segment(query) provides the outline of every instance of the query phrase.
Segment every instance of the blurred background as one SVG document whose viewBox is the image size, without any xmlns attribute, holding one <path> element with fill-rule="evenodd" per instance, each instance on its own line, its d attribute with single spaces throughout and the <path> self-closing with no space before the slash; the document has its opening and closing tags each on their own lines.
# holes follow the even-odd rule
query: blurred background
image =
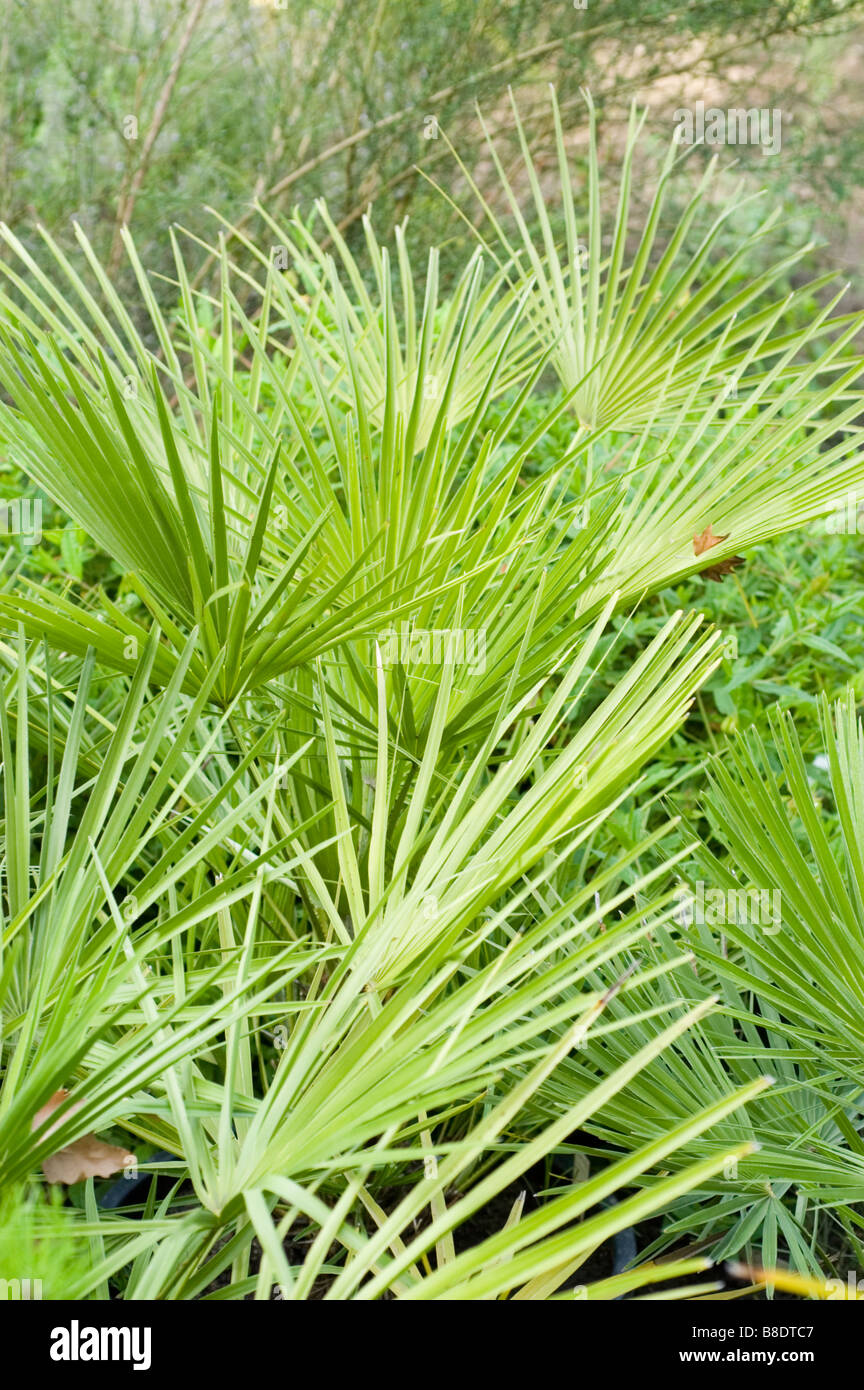
<svg viewBox="0 0 864 1390">
<path fill-rule="evenodd" d="M 372 202 L 378 237 L 406 217 L 423 244 L 441 243 L 445 274 L 461 262 L 473 242 L 469 231 L 435 183 L 470 213 L 472 207 L 449 140 L 493 201 L 501 191 L 482 141 L 477 102 L 519 188 L 519 154 L 507 89 L 513 87 L 532 147 L 555 162 L 547 83 L 558 87 L 577 183 L 586 127 L 585 86 L 599 107 L 605 169 L 613 174 L 633 98 L 650 108 L 642 157 L 665 150 L 680 106 L 759 107 L 782 111 L 782 148 L 774 155 L 748 145 L 720 150 L 727 174 L 767 193 L 746 215 L 758 218 L 779 205 L 788 244 L 816 238 L 826 243 L 809 273 L 829 265 L 854 282 L 848 308 L 864 300 L 859 255 L 864 217 L 864 0 L 726 0 L 682 4 L 653 0 L 341 0 L 309 5 L 303 0 L 0 0 L 0 215 L 28 246 L 41 222 L 62 246 L 73 247 L 77 219 L 121 286 L 133 282 L 118 232 L 128 223 L 145 267 L 161 276 L 157 291 L 167 305 L 177 300 L 168 227 L 175 223 L 209 242 L 219 226 L 210 209 L 254 235 L 256 197 L 273 213 L 309 215 L 321 195 L 350 244 L 362 238 L 362 216 Z M 706 161 L 713 151 L 699 148 L 692 158 Z"/>
</svg>

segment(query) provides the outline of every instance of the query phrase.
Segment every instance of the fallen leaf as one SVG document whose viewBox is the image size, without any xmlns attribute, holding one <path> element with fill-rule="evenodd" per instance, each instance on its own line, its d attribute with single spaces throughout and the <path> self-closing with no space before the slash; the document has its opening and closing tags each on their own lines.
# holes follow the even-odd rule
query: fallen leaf
<svg viewBox="0 0 864 1390">
<path fill-rule="evenodd" d="M 68 1089 L 62 1088 L 53 1094 L 46 1104 L 35 1114 L 31 1122 L 31 1132 L 41 1126 L 47 1118 L 51 1116 L 67 1098 L 69 1094 Z M 63 1124 L 62 1119 L 46 1129 L 44 1137 L 53 1132 Z M 80 1108 L 80 1102 L 70 1107 L 66 1114 L 70 1115 Z"/>
<path fill-rule="evenodd" d="M 737 568 L 744 564 L 744 557 L 738 556 L 733 556 L 720 561 L 715 565 L 708 567 L 700 572 L 702 579 L 719 581 L 726 575 L 733 572 Z"/>
<path fill-rule="evenodd" d="M 728 539 L 728 533 L 724 535 L 717 535 L 713 533 L 712 525 L 710 523 L 701 534 L 694 535 L 693 540 L 694 554 L 698 556 L 713 547 Z"/>
<path fill-rule="evenodd" d="M 88 1133 L 43 1161 L 43 1171 L 49 1182 L 70 1185 L 90 1177 L 106 1177 L 135 1165 L 135 1155 L 122 1148 L 107 1143 Z M 68 1097 L 69 1091 L 60 1088 L 34 1116 L 31 1122 L 31 1132 L 40 1127 Z M 62 1124 L 61 1120 L 45 1129 L 45 1135 L 50 1134 Z M 78 1102 L 69 1109 L 62 1119 L 81 1107 Z"/>
<path fill-rule="evenodd" d="M 135 1155 L 122 1148 L 108 1144 L 91 1134 L 85 1136 L 43 1161 L 43 1171 L 49 1182 L 70 1185 L 90 1177 L 108 1177 L 116 1172 L 125 1170 L 135 1164 Z"/>
</svg>

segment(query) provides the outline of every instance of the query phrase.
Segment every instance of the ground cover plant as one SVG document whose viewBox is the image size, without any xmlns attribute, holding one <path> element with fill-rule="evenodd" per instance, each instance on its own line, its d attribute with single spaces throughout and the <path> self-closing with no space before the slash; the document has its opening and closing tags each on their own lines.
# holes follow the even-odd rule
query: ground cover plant
<svg viewBox="0 0 864 1390">
<path fill-rule="evenodd" d="M 862 489 L 860 320 L 825 276 L 799 278 L 807 247 L 771 251 L 776 219 L 746 216 L 733 251 L 741 198 L 716 203 L 709 172 L 692 181 L 692 151 L 671 142 L 643 226 L 630 211 L 642 119 L 634 108 L 611 222 L 592 116 L 586 182 L 571 173 L 560 107 L 551 93 L 561 238 L 514 102 L 523 155 L 518 188 L 499 160 L 505 214 L 491 206 L 456 149 L 465 213 L 480 243 L 444 291 L 438 249 L 404 225 L 388 243 L 365 218 L 363 253 L 351 247 L 325 204 L 288 219 L 261 206 L 262 235 L 225 221 L 211 241 L 173 229 L 175 308 L 166 311 L 127 231 L 122 234 L 134 310 L 79 227 L 75 257 L 44 230 L 38 255 L 7 226 L 0 227 L 0 439 L 25 501 L 44 508 L 45 532 L 3 571 L 0 1184 L 4 1240 L 57 1298 L 537 1300 L 718 1292 L 722 1259 L 824 1279 L 860 1251 L 863 746 L 847 631 L 859 600 L 849 581 L 826 631 L 814 608 L 829 587 L 799 538 Z M 781 615 L 762 589 L 803 585 L 813 608 Z M 667 189 L 688 178 L 692 191 L 670 233 L 659 235 Z M 647 1231 L 637 1258 L 602 1266 L 616 1235 Z M 802 649 L 824 657 L 822 689 L 810 690 L 799 670 Z M 193 261 L 218 265 L 216 289 L 196 284 Z M 764 711 L 779 693 L 796 716 Z M 783 1275 L 752 1278 L 764 1295 Z"/>
</svg>

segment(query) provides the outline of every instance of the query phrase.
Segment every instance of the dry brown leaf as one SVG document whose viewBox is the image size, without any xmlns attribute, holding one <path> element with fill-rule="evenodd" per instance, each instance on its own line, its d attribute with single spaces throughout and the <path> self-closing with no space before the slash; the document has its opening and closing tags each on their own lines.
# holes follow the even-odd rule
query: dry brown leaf
<svg viewBox="0 0 864 1390">
<path fill-rule="evenodd" d="M 49 1182 L 71 1184 L 84 1180 L 89 1177 L 110 1177 L 114 1172 L 122 1171 L 134 1165 L 136 1157 L 125 1149 L 106 1143 L 90 1133 L 43 1161 L 43 1171 Z"/>
<path fill-rule="evenodd" d="M 43 1161 L 43 1171 L 49 1182 L 62 1183 L 68 1185 L 84 1180 L 89 1177 L 108 1177 L 135 1164 L 135 1156 L 124 1149 L 104 1142 L 91 1133 L 80 1138 Z M 31 1131 L 41 1126 L 67 1098 L 69 1091 L 60 1088 L 35 1115 L 31 1123 Z M 50 1134 L 60 1126 L 62 1120 L 45 1129 L 45 1135 Z M 80 1103 L 70 1107 L 67 1115 L 80 1108 Z"/>
<path fill-rule="evenodd" d="M 715 565 L 709 566 L 700 572 L 703 579 L 718 581 L 744 563 L 743 556 L 732 556 L 719 561 Z M 728 534 L 719 535 L 714 533 L 710 523 L 703 532 L 693 536 L 694 555 L 698 556 L 728 539 Z"/>
<path fill-rule="evenodd" d="M 698 556 L 713 547 L 728 539 L 728 533 L 724 535 L 716 535 L 713 531 L 712 526 L 710 523 L 701 534 L 694 535 L 693 540 L 694 554 Z"/>
<path fill-rule="evenodd" d="M 738 556 L 733 556 L 720 561 L 715 565 L 708 567 L 700 572 L 702 579 L 719 581 L 726 575 L 733 572 L 737 568 L 744 564 L 744 557 Z"/>
<path fill-rule="evenodd" d="M 44 1121 L 54 1113 L 67 1098 L 69 1094 L 67 1089 L 61 1088 L 53 1094 L 49 1100 L 34 1116 L 31 1122 L 31 1132 L 41 1126 Z M 60 1120 L 46 1129 L 42 1138 L 55 1131 L 64 1121 Z M 70 1107 L 66 1114 L 70 1115 L 80 1108 L 80 1102 Z"/>
</svg>

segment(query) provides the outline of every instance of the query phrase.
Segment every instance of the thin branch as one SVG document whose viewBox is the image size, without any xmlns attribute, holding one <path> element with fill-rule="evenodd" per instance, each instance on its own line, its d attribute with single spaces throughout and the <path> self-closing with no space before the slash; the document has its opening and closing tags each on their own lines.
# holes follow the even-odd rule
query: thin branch
<svg viewBox="0 0 864 1390">
<path fill-rule="evenodd" d="M 134 172 L 128 189 L 120 198 L 108 266 L 108 273 L 113 276 L 117 271 L 122 253 L 122 229 L 130 223 L 137 198 L 144 180 L 152 152 L 164 121 L 170 101 L 194 31 L 202 15 L 206 0 L 193 0 L 186 24 L 180 39 L 170 70 L 161 90 L 142 147 L 140 160 Z"/>
</svg>

